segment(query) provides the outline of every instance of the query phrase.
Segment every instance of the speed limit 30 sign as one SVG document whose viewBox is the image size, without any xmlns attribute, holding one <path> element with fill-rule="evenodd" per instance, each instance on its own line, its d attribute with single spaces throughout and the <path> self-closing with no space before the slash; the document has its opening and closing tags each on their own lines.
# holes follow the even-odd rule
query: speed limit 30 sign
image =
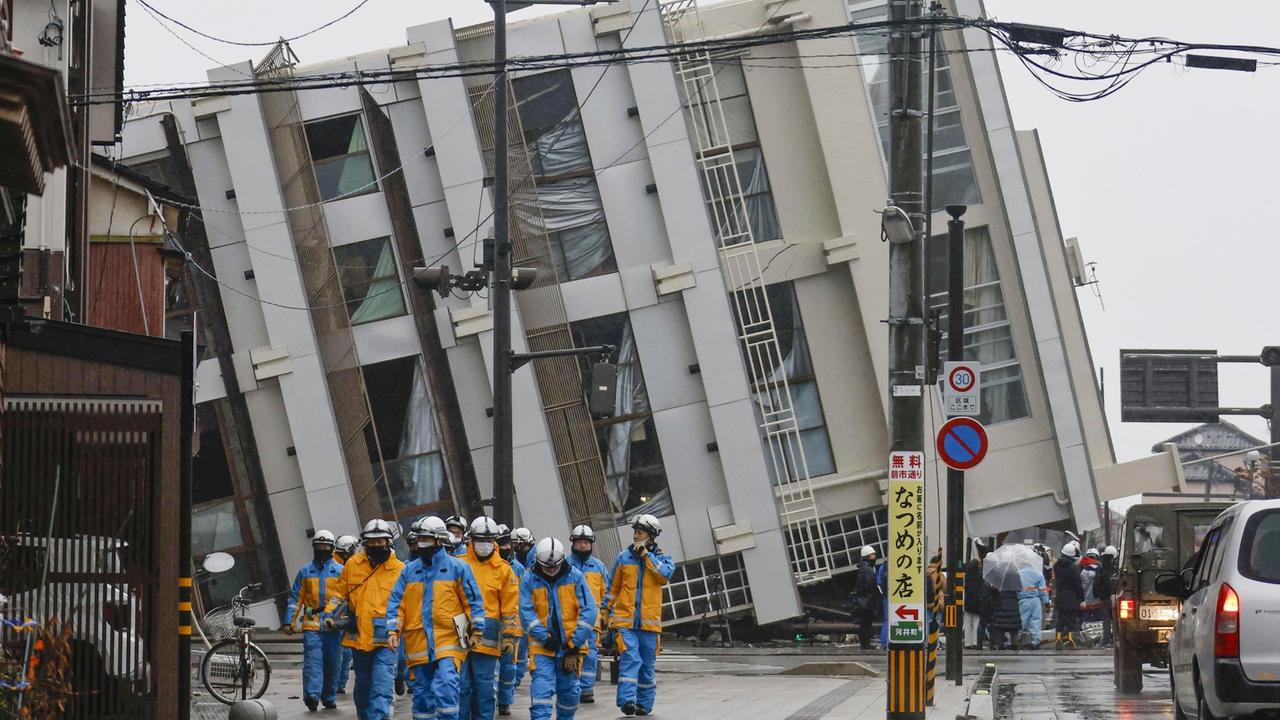
<svg viewBox="0 0 1280 720">
<path fill-rule="evenodd" d="M 943 413 L 948 416 L 976 416 L 981 414 L 980 390 L 981 368 L 979 363 L 968 361 L 949 361 L 944 363 L 943 382 Z"/>
</svg>

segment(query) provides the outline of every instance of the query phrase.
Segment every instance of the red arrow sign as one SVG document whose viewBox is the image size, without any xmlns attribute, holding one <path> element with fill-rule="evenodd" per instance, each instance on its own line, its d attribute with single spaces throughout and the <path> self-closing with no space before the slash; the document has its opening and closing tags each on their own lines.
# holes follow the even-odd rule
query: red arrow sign
<svg viewBox="0 0 1280 720">
<path fill-rule="evenodd" d="M 896 616 L 900 619 L 910 619 L 915 621 L 919 620 L 919 609 L 909 608 L 904 605 L 900 605 L 895 611 Z"/>
</svg>

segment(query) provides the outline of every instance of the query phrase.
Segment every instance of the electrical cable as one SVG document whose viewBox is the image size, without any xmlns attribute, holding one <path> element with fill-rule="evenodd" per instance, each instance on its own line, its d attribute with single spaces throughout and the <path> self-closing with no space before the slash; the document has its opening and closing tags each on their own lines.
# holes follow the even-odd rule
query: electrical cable
<svg viewBox="0 0 1280 720">
<path fill-rule="evenodd" d="M 253 42 L 230 40 L 209 34 L 195 28 L 159 10 L 145 0 L 136 0 L 147 11 L 156 14 L 174 24 L 207 39 L 229 45 L 244 47 L 266 47 L 273 46 L 281 41 L 290 42 L 307 37 L 331 26 L 349 17 L 366 5 L 370 0 L 362 0 L 349 10 L 340 16 L 304 33 L 271 41 Z"/>
</svg>

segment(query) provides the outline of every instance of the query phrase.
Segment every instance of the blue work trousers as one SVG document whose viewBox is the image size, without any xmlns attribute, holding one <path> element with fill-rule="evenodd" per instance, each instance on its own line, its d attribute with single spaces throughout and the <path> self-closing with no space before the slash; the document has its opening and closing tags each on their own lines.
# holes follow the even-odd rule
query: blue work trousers
<svg viewBox="0 0 1280 720">
<path fill-rule="evenodd" d="M 1019 597 L 1018 602 L 1022 625 L 1022 631 L 1027 634 L 1033 647 L 1038 647 L 1042 639 L 1043 625 L 1043 599 L 1037 594 L 1026 597 Z"/>
<path fill-rule="evenodd" d="M 345 692 L 349 678 L 352 659 L 352 649 L 345 646 L 341 646 L 341 658 L 337 681 L 337 687 L 339 692 Z"/>
<path fill-rule="evenodd" d="M 391 717 L 392 709 L 394 675 L 396 671 L 397 653 L 386 647 L 380 647 L 371 651 L 353 650 L 354 689 L 353 696 L 358 720 L 386 720 Z"/>
<path fill-rule="evenodd" d="M 620 672 L 616 700 L 617 707 L 621 708 L 628 702 L 634 702 L 639 708 L 651 712 L 656 695 L 655 670 L 658 638 L 658 632 L 632 629 L 618 629 L 617 633 L 621 641 L 620 654 Z"/>
<path fill-rule="evenodd" d="M 529 637 L 526 635 L 520 638 L 515 666 L 516 673 L 515 678 L 514 687 L 518 688 L 522 683 L 524 678 L 528 671 L 529 665 Z"/>
<path fill-rule="evenodd" d="M 502 656 L 499 663 L 497 702 L 498 706 L 508 706 L 513 705 L 517 678 L 517 657 L 519 653 L 518 644 L 516 653 Z"/>
<path fill-rule="evenodd" d="M 303 636 L 303 690 L 305 696 L 329 702 L 335 701 L 341 660 L 341 633 L 337 631 L 304 631 Z"/>
<path fill-rule="evenodd" d="M 561 665 L 561 657 L 538 655 L 533 660 L 531 670 L 531 701 L 530 716 L 531 720 L 550 720 L 554 706 L 556 720 L 573 720 L 579 703 L 580 694 L 578 674 L 564 671 Z"/>
<path fill-rule="evenodd" d="M 408 668 L 408 683 L 412 693 L 412 720 L 457 720 L 459 711 L 459 697 L 460 683 L 458 662 L 452 658 L 443 658 L 436 661 Z"/>
<path fill-rule="evenodd" d="M 493 720 L 495 711 L 496 689 L 495 683 L 499 657 L 471 651 L 462 665 L 459 720 Z"/>
<path fill-rule="evenodd" d="M 589 652 L 584 659 L 579 680 L 579 688 L 582 695 L 593 695 L 596 682 L 599 659 L 598 634 L 594 632 L 589 647 Z"/>
</svg>

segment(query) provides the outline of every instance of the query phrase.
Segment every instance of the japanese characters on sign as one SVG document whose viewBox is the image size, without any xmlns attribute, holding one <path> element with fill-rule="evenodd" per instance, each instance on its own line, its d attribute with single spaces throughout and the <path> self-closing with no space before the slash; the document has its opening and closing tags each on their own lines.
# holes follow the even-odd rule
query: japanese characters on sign
<svg viewBox="0 0 1280 720">
<path fill-rule="evenodd" d="M 889 643 L 923 643 L 926 637 L 925 626 L 924 483 L 924 453 L 916 451 L 895 451 L 890 454 L 888 477 L 888 553 L 886 575 L 888 602 Z"/>
</svg>

